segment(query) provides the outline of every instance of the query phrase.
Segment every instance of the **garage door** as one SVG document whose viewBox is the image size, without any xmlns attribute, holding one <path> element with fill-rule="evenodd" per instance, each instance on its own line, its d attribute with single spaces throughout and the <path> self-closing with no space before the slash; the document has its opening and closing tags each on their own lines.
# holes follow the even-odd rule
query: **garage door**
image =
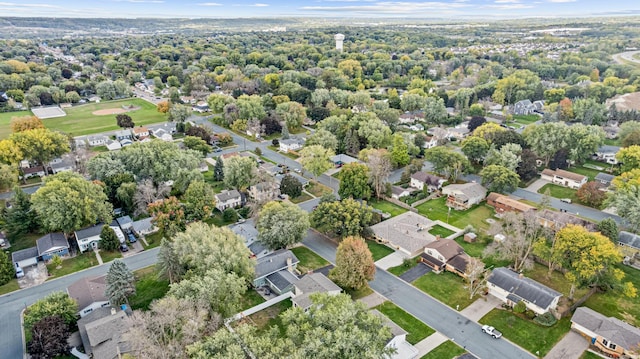
<svg viewBox="0 0 640 359">
<path fill-rule="evenodd" d="M 31 266 L 33 266 L 37 264 L 37 258 L 33 257 L 35 258 L 30 258 L 19 261 L 18 264 L 19 267 L 24 268 Z"/>
</svg>

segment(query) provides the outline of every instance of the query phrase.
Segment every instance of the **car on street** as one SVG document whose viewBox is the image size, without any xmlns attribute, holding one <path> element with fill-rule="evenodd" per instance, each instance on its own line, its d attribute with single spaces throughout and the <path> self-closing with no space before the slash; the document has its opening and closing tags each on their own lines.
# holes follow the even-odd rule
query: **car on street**
<svg viewBox="0 0 640 359">
<path fill-rule="evenodd" d="M 502 335 L 502 333 L 493 327 L 488 325 L 483 325 L 482 328 L 482 332 L 493 337 L 495 339 L 497 339 L 501 337 Z"/>
<path fill-rule="evenodd" d="M 222 149 L 220 147 L 216 146 L 214 148 L 213 146 L 213 151 L 217 153 L 218 152 L 222 152 Z"/>
<path fill-rule="evenodd" d="M 569 198 L 564 198 L 560 199 L 560 201 L 566 203 L 571 204 L 572 202 L 573 201 Z"/>
</svg>

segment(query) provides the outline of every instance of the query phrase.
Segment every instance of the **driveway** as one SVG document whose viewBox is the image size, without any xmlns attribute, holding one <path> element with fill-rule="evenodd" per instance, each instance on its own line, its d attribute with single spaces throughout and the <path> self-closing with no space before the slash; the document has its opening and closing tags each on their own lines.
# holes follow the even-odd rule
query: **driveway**
<svg viewBox="0 0 640 359">
<path fill-rule="evenodd" d="M 549 181 L 541 179 L 539 179 L 535 181 L 524 190 L 526 190 L 530 192 L 537 193 L 540 188 L 549 183 L 551 183 Z"/>
<path fill-rule="evenodd" d="M 21 289 L 32 287 L 43 283 L 47 280 L 48 276 L 48 272 L 46 266 L 43 262 L 38 262 L 37 265 L 24 268 L 24 277 L 18 279 L 18 283 Z"/>
<path fill-rule="evenodd" d="M 123 258 L 129 257 L 138 253 L 144 251 L 144 248 L 140 242 L 141 241 L 136 241 L 136 242 L 128 244 L 129 248 L 129 252 L 123 252 L 122 254 Z"/>
<path fill-rule="evenodd" d="M 422 276 L 432 271 L 432 268 L 423 263 L 418 263 L 417 265 L 399 276 L 399 278 L 400 278 L 409 283 L 411 283 Z"/>
<path fill-rule="evenodd" d="M 578 333 L 570 330 L 551 350 L 544 358 L 547 359 L 577 359 L 581 357 L 584 351 L 588 349 L 590 343 Z"/>
<path fill-rule="evenodd" d="M 375 262 L 375 265 L 380 268 L 385 270 L 389 268 L 401 265 L 408 256 L 400 251 L 396 251 L 390 254 L 379 260 Z"/>
</svg>

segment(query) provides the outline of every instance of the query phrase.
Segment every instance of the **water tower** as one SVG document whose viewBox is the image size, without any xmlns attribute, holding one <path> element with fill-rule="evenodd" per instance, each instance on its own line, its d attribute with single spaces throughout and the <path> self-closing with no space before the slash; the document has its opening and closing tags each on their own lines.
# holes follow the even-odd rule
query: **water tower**
<svg viewBox="0 0 640 359">
<path fill-rule="evenodd" d="M 343 51 L 343 41 L 345 37 L 343 34 L 336 34 L 334 37 L 334 38 L 336 42 L 336 50 L 341 51 Z"/>
</svg>

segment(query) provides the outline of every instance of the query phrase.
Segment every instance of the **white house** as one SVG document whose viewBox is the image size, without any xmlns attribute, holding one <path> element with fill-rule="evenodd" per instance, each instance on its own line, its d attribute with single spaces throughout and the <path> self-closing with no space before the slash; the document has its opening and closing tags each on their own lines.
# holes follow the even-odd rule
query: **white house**
<svg viewBox="0 0 640 359">
<path fill-rule="evenodd" d="M 327 293 L 330 295 L 336 295 L 342 292 L 342 289 L 322 273 L 309 273 L 296 282 L 294 285 L 293 295 L 291 300 L 294 307 L 298 307 L 306 311 L 311 307 L 312 303 L 310 296 L 315 293 Z"/>
<path fill-rule="evenodd" d="M 436 136 L 426 136 L 425 139 L 425 141 L 422 148 L 429 149 L 437 146 L 438 142 Z"/>
<path fill-rule="evenodd" d="M 468 209 L 472 206 L 481 202 L 486 197 L 487 189 L 477 183 L 471 182 L 472 183 L 460 184 L 454 184 L 446 186 L 442 190 L 443 195 L 447 195 L 447 206 L 459 210 L 463 210 Z"/>
<path fill-rule="evenodd" d="M 71 284 L 67 289 L 69 296 L 77 302 L 79 311 L 78 314 L 83 317 L 90 313 L 95 309 L 105 307 L 110 305 L 110 302 L 105 293 L 106 288 L 105 275 L 97 277 L 85 277 Z"/>
<path fill-rule="evenodd" d="M 441 189 L 442 185 L 446 182 L 446 180 L 437 176 L 422 171 L 414 173 L 411 177 L 410 186 L 419 190 L 423 190 L 425 185 L 430 193 Z"/>
<path fill-rule="evenodd" d="M 158 229 L 152 222 L 152 216 L 147 218 L 136 221 L 135 220 L 132 224 L 132 230 L 136 233 L 142 235 L 144 235 L 156 232 Z"/>
<path fill-rule="evenodd" d="M 541 174 L 541 179 L 546 180 L 558 185 L 575 189 L 578 189 L 588 181 L 588 177 L 586 176 L 571 172 L 560 169 L 554 170 L 548 169 L 544 169 Z"/>
<path fill-rule="evenodd" d="M 118 141 L 109 141 L 106 146 L 109 151 L 112 151 L 121 149 L 122 147 L 121 143 Z"/>
<path fill-rule="evenodd" d="M 88 139 L 89 146 L 93 147 L 106 145 L 108 141 L 109 140 L 107 136 L 102 135 L 98 135 L 96 136 L 88 136 L 87 141 Z"/>
<path fill-rule="evenodd" d="M 115 134 L 116 139 L 119 141 L 123 140 L 124 139 L 132 139 L 133 137 L 131 130 L 127 129 L 122 129 L 124 130 L 117 131 Z"/>
<path fill-rule="evenodd" d="M 70 155 L 66 155 L 66 156 L 53 159 L 50 163 L 49 166 L 52 172 L 55 174 L 66 171 L 73 171 L 75 167 L 75 162 L 74 158 Z"/>
<path fill-rule="evenodd" d="M 399 199 L 406 196 L 409 196 L 414 189 L 408 188 L 406 189 L 399 186 L 392 186 L 391 189 L 392 194 L 392 198 L 397 199 Z"/>
<path fill-rule="evenodd" d="M 153 131 L 153 134 L 155 137 L 167 142 L 173 141 L 173 138 L 171 133 L 161 128 L 158 129 Z"/>
<path fill-rule="evenodd" d="M 595 157 L 598 161 L 605 162 L 609 164 L 619 164 L 616 158 L 616 154 L 620 151 L 620 147 L 607 145 L 603 145 L 595 152 Z"/>
<path fill-rule="evenodd" d="M 389 348 L 389 347 L 397 349 L 395 353 L 389 356 L 384 357 L 388 359 L 413 359 L 418 357 L 419 351 L 412 345 L 406 341 L 407 332 L 383 314 L 374 308 L 371 312 L 383 320 L 383 324 L 391 329 L 391 337 L 388 341 L 385 347 Z"/>
<path fill-rule="evenodd" d="M 513 306 L 521 301 L 525 303 L 526 307 L 537 314 L 541 314 L 555 310 L 562 294 L 542 284 L 504 267 L 500 267 L 493 270 L 487 282 L 488 292 L 508 305 Z"/>
<path fill-rule="evenodd" d="M 104 225 L 100 223 L 83 229 L 81 230 L 75 231 L 75 235 L 78 245 L 80 252 L 84 252 L 88 250 L 97 249 L 100 238 L 100 234 L 103 226 Z"/>
<path fill-rule="evenodd" d="M 241 206 L 242 202 L 242 197 L 240 193 L 236 190 L 229 190 L 216 194 L 215 193 L 216 207 L 218 210 L 223 211 L 228 208 L 233 208 Z"/>
<path fill-rule="evenodd" d="M 255 201 L 259 203 L 263 203 L 275 199 L 280 193 L 280 191 L 278 183 L 274 181 L 265 181 L 256 184 L 249 187 L 249 196 Z"/>
<path fill-rule="evenodd" d="M 296 138 L 291 138 L 289 139 L 284 139 L 279 141 L 279 151 L 283 152 L 294 151 L 300 150 L 303 147 L 304 141 L 300 139 Z"/>
<path fill-rule="evenodd" d="M 521 100 L 514 104 L 514 106 L 513 113 L 517 115 L 528 115 L 532 114 L 536 111 L 536 107 L 530 100 L 526 99 L 527 100 Z"/>
<path fill-rule="evenodd" d="M 134 137 L 140 139 L 146 138 L 150 135 L 149 131 L 147 127 L 140 126 L 132 129 Z"/>
</svg>

